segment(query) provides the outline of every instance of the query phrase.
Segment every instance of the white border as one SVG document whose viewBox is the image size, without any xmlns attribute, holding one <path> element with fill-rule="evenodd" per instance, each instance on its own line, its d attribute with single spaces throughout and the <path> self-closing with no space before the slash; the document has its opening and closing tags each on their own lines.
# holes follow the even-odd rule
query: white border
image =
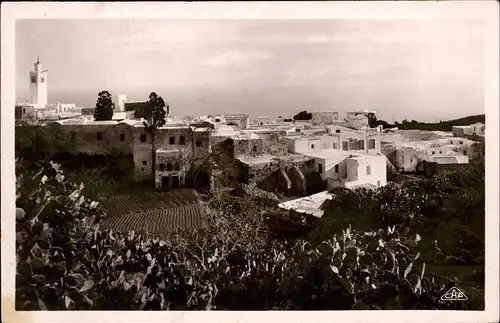
<svg viewBox="0 0 500 323">
<path fill-rule="evenodd" d="M 499 54 L 498 1 L 424 2 L 418 1 L 412 2 L 399 1 L 395 2 L 334 2 L 230 3 L 215 2 L 211 3 L 51 3 L 42 2 L 3 3 L 1 7 L 1 90 L 1 131 L 2 135 L 1 156 L 1 205 L 2 209 L 1 228 L 2 260 L 2 322 L 94 322 L 98 321 L 113 322 L 163 322 L 166 318 L 169 322 L 234 321 L 242 322 L 258 320 L 268 321 L 285 320 L 289 322 L 359 320 L 365 322 L 492 322 L 498 321 L 499 252 L 498 239 L 499 220 L 498 197 L 499 133 L 498 128 L 499 108 L 499 67 L 498 62 Z M 424 18 L 481 19 L 485 22 L 486 57 L 485 80 L 485 102 L 487 138 L 486 179 L 487 194 L 486 209 L 486 242 L 486 311 L 465 312 L 441 311 L 384 311 L 291 312 L 118 312 L 14 312 L 15 233 L 14 208 L 14 134 L 15 77 L 15 19 L 31 19 L 35 18 L 97 19 L 124 18 L 200 19 L 420 19 Z"/>
</svg>

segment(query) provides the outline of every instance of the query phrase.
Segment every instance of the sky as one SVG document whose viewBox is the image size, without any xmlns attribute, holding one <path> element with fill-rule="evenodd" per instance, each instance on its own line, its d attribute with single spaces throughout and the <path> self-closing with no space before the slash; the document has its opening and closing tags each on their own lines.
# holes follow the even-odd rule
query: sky
<svg viewBox="0 0 500 323">
<path fill-rule="evenodd" d="M 16 21 L 16 99 L 19 103 L 29 99 L 29 75 L 37 56 L 48 71 L 49 103 L 66 102 L 88 107 L 94 107 L 98 92 L 105 89 L 114 94 L 126 94 L 129 101 L 147 100 L 150 92 L 155 91 L 169 103 L 173 115 L 203 115 L 221 113 L 248 113 L 252 115 L 291 116 L 302 110 L 334 110 L 342 114 L 350 110 L 376 110 L 379 118 L 390 122 L 404 119 L 435 122 L 484 113 L 484 33 L 481 21 L 471 20 L 180 20 L 71 19 L 64 20 L 32 19 Z"/>
</svg>

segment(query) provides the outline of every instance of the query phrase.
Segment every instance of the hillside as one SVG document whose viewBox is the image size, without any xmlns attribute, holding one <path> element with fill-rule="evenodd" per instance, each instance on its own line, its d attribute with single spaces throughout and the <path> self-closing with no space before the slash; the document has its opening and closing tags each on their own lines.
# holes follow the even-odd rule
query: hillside
<svg viewBox="0 0 500 323">
<path fill-rule="evenodd" d="M 409 121 L 404 119 L 402 123 L 397 122 L 393 125 L 388 123 L 382 120 L 377 120 L 377 125 L 383 125 L 384 128 L 396 127 L 402 130 L 415 129 L 421 130 L 440 131 L 452 131 L 452 126 L 465 125 L 469 125 L 478 122 L 485 123 L 485 113 L 480 115 L 475 115 L 457 119 L 445 121 L 442 121 L 438 123 L 425 123 L 414 120 Z"/>
</svg>

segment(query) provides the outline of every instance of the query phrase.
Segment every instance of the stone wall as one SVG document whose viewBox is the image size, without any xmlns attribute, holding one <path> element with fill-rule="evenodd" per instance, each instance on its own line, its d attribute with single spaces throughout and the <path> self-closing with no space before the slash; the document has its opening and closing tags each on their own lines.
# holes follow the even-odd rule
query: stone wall
<svg viewBox="0 0 500 323">
<path fill-rule="evenodd" d="M 190 164 L 189 160 L 185 158 L 179 153 L 170 153 L 156 152 L 155 175 L 155 186 L 158 188 L 163 188 L 162 179 L 163 177 L 167 177 L 176 176 L 179 178 L 179 185 L 184 187 L 186 180 L 186 172 L 189 168 Z"/>
<path fill-rule="evenodd" d="M 250 164 L 239 163 L 242 173 L 242 178 L 244 183 L 258 185 L 259 188 L 271 191 L 280 191 L 286 193 L 302 194 L 306 191 L 307 183 L 304 182 L 304 174 L 310 171 L 311 167 L 307 165 L 307 161 L 303 160 L 298 161 L 282 159 L 276 159 L 268 163 Z M 289 180 L 291 185 L 291 191 L 287 186 Z"/>
<path fill-rule="evenodd" d="M 239 156 L 243 155 L 256 156 L 264 154 L 264 145 L 263 140 L 259 138 L 259 139 L 232 139 L 233 144 L 233 148 L 234 156 Z"/>
<path fill-rule="evenodd" d="M 284 139 L 284 135 L 274 134 L 271 134 L 267 135 L 262 135 L 263 145 L 263 154 L 267 154 L 275 156 L 285 156 L 288 152 L 288 147 Z"/>
<path fill-rule="evenodd" d="M 59 125 L 63 135 L 59 137 L 61 150 L 66 150 L 59 152 L 64 153 L 76 154 L 99 155 L 122 156 L 131 155 L 133 152 L 132 146 L 133 140 L 133 132 L 131 127 L 125 124 L 107 125 L 91 124 L 89 125 Z"/>
</svg>

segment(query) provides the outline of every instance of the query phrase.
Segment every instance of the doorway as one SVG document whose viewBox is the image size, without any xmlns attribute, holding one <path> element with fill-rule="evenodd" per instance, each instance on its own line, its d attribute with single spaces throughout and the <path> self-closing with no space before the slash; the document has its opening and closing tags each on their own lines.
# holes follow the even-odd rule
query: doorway
<svg viewBox="0 0 500 323">
<path fill-rule="evenodd" d="M 171 189 L 172 187 L 172 182 L 170 177 L 164 176 L 162 178 L 162 190 L 167 191 Z"/>
<path fill-rule="evenodd" d="M 172 188 L 175 189 L 179 189 L 180 187 L 180 185 L 179 176 L 172 176 Z"/>
</svg>

